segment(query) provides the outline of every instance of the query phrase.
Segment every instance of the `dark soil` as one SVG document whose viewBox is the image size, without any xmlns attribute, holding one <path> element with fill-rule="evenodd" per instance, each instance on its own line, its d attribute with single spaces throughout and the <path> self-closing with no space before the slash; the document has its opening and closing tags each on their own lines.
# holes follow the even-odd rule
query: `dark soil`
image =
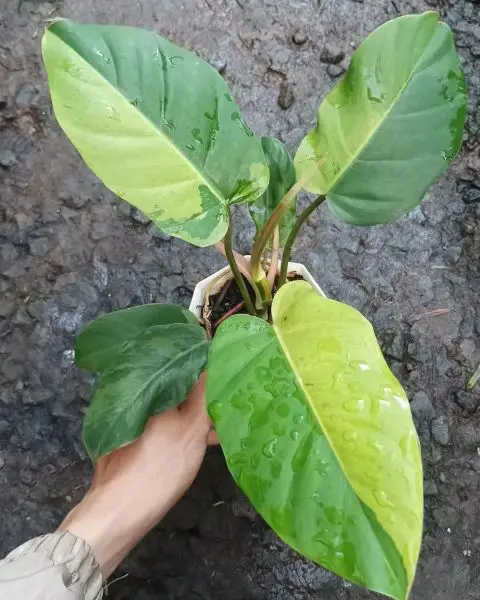
<svg viewBox="0 0 480 600">
<path fill-rule="evenodd" d="M 215 333 L 217 328 L 222 320 L 224 320 L 226 315 L 232 311 L 236 311 L 231 314 L 247 314 L 248 312 L 245 307 L 242 295 L 238 286 L 233 279 L 225 284 L 218 294 L 212 295 L 210 299 L 210 308 L 211 306 L 210 320 L 213 336 Z M 246 286 L 249 283 L 244 279 Z M 252 293 L 250 297 L 254 297 Z"/>
<path fill-rule="evenodd" d="M 209 312 L 208 326 L 204 323 L 203 318 L 201 321 L 202 325 L 207 328 L 213 338 L 218 327 L 225 319 L 234 314 L 248 314 L 242 295 L 238 286 L 233 279 L 224 285 L 220 292 L 210 297 L 209 305 L 211 309 Z M 293 272 L 287 274 L 287 281 L 303 280 L 303 277 Z M 245 283 L 252 299 L 254 295 L 248 281 L 244 278 Z M 278 288 L 278 277 L 277 275 L 273 289 L 273 298 Z M 205 313 L 205 306 L 202 308 Z"/>
<path fill-rule="evenodd" d="M 147 0 L 33 0 L 0 0 L 0 503 L 0 553 L 4 553 L 30 537 L 52 530 L 86 490 L 92 470 L 81 444 L 81 419 L 92 390 L 92 377 L 74 367 L 72 349 L 78 328 L 99 314 L 143 302 L 174 302 L 188 305 L 194 284 L 225 264 L 213 249 L 198 250 L 156 231 L 144 217 L 107 192 L 86 167 L 53 120 L 40 54 L 40 41 L 45 19 L 65 15 L 77 20 L 147 26 L 195 50 L 223 72 L 250 126 L 260 133 L 278 136 L 293 151 L 313 122 L 319 100 L 343 72 L 355 46 L 375 27 L 398 14 L 436 8 L 454 29 L 469 84 L 469 117 L 463 149 L 455 164 L 430 192 L 424 203 L 407 217 L 386 227 L 352 228 L 339 223 L 323 206 L 304 228 L 292 258 L 305 264 L 328 295 L 356 306 L 372 321 L 390 365 L 408 391 L 422 444 L 425 475 L 425 533 L 413 600 L 480 600 L 480 387 L 466 392 L 466 383 L 480 362 L 480 136 L 480 5 L 477 0 Z M 219 449 L 211 451 L 192 490 L 126 562 L 119 573 L 129 575 L 109 588 L 109 600 L 356 600 L 374 597 L 298 557 L 276 538 L 233 484 Z M 254 228 L 241 210 L 235 225 L 237 251 L 249 253 Z"/>
</svg>

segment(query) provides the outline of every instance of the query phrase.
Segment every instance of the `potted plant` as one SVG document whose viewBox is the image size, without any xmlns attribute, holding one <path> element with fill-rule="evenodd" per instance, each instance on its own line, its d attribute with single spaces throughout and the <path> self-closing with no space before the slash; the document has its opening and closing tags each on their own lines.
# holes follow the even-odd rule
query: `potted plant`
<svg viewBox="0 0 480 600">
<path fill-rule="evenodd" d="M 190 311 L 173 305 L 144 305 L 101 316 L 80 333 L 76 347 L 77 365 L 102 374 L 84 422 L 84 443 L 93 460 L 141 436 L 148 418 L 180 403 L 203 370 L 207 368 L 207 404 L 231 473 L 261 515 L 286 542 L 303 555 L 358 584 L 400 600 L 410 594 L 420 547 L 423 515 L 422 470 L 419 444 L 404 390 L 387 367 L 369 322 L 353 308 L 326 297 L 303 265 L 289 263 L 292 246 L 303 223 L 316 208 L 325 204 L 344 222 L 362 226 L 392 222 L 419 204 L 430 185 L 447 167 L 460 148 L 466 109 L 466 87 L 451 32 L 435 12 L 400 17 L 376 29 L 356 50 L 346 74 L 319 105 L 316 126 L 303 140 L 293 160 L 279 140 L 257 137 L 246 124 L 222 77 L 199 57 L 150 32 L 134 28 L 76 24 L 68 20 L 55 20 L 46 30 L 42 47 L 56 118 L 86 162 L 110 189 L 145 213 L 162 230 L 198 246 L 216 245 L 230 265 L 197 286 Z M 257 230 L 250 258 L 233 251 L 231 206 L 247 202 Z M 316 195 L 304 211 L 297 214 L 296 196 L 302 188 Z"/>
</svg>

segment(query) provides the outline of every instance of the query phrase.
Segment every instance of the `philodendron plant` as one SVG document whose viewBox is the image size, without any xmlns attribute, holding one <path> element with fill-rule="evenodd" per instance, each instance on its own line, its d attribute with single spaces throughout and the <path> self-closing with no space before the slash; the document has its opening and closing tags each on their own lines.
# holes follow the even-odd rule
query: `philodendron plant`
<svg viewBox="0 0 480 600">
<path fill-rule="evenodd" d="M 202 59 L 151 32 L 135 28 L 77 24 L 69 20 L 56 20 L 46 30 L 42 46 L 56 118 L 85 161 L 110 189 L 148 216 L 162 230 L 200 247 L 215 245 L 227 256 L 239 302 L 213 324 L 178 306 L 155 304 L 135 307 L 102 316 L 81 331 L 75 351 L 78 366 L 102 374 L 84 422 L 84 442 L 93 461 L 141 436 L 149 417 L 180 404 L 203 370 L 207 369 L 207 404 L 231 473 L 261 515 L 285 542 L 308 558 L 358 584 L 400 600 L 409 596 L 419 553 L 423 515 L 421 454 L 405 391 L 385 363 L 370 323 L 354 308 L 322 296 L 306 281 L 289 281 L 288 264 L 292 246 L 304 220 L 323 202 L 345 223 L 364 226 L 391 222 L 413 209 L 460 149 L 465 116 L 466 88 L 451 32 L 435 12 L 400 17 L 376 29 L 356 50 L 346 74 L 319 105 L 316 127 L 305 136 L 293 160 L 279 140 L 257 137 L 246 124 L 222 77 Z M 250 260 L 239 255 L 232 248 L 231 206 L 246 202 L 257 229 Z M 317 196 L 297 215 L 296 198 L 302 188 Z"/>
</svg>

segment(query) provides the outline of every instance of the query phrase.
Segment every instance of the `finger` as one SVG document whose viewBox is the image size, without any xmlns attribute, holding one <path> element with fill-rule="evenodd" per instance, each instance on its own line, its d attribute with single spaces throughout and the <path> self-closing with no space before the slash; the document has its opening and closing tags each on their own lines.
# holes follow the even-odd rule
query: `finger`
<svg viewBox="0 0 480 600">
<path fill-rule="evenodd" d="M 199 419 L 209 419 L 206 408 L 206 395 L 205 391 L 206 385 L 206 372 L 202 372 L 198 381 L 190 391 L 184 403 L 180 407 L 180 411 L 184 414 L 186 418 Z"/>
<path fill-rule="evenodd" d="M 214 446 L 220 444 L 219 439 L 217 434 L 215 430 L 213 429 L 208 433 L 207 444 L 209 446 Z"/>
</svg>

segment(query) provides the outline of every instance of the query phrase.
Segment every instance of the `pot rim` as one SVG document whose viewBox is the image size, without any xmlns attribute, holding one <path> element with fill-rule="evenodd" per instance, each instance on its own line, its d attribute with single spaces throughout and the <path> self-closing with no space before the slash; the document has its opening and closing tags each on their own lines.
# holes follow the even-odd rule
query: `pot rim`
<svg viewBox="0 0 480 600">
<path fill-rule="evenodd" d="M 189 309 L 196 317 L 200 319 L 205 297 L 205 291 L 209 288 L 210 295 L 218 292 L 228 280 L 232 278 L 230 267 L 227 266 L 213 273 L 196 284 L 190 304 Z M 326 297 L 326 295 L 303 263 L 289 262 L 287 270 L 296 272 L 304 278 L 321 296 Z M 244 258 L 250 258 L 248 255 Z"/>
</svg>

